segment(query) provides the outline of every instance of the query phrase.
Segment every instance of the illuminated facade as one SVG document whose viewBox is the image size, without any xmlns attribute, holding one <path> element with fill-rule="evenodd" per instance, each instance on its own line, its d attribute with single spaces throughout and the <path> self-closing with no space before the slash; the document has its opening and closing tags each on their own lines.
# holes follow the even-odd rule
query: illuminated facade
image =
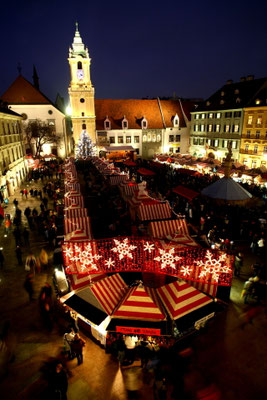
<svg viewBox="0 0 267 400">
<path fill-rule="evenodd" d="M 4 198 L 6 198 L 14 194 L 14 191 L 26 177 L 27 171 L 24 148 L 22 142 L 22 117 L 18 114 L 0 105 L 0 189 Z"/>
<path fill-rule="evenodd" d="M 68 89 L 70 101 L 72 125 L 73 129 L 73 138 L 76 145 L 78 143 L 81 133 L 87 131 L 94 144 L 96 141 L 95 108 L 94 99 L 94 89 L 91 82 L 90 69 L 91 60 L 89 56 L 88 49 L 84 46 L 78 29 L 78 25 L 76 22 L 76 29 L 73 41 L 72 46 L 69 50 L 69 57 L 68 59 L 70 67 L 71 81 Z"/>
<path fill-rule="evenodd" d="M 250 168 L 254 168 L 267 167 L 267 96 L 267 89 L 265 93 L 265 98 L 260 99 L 258 95 L 256 99 L 253 100 L 255 107 L 248 107 L 244 109 L 244 123 L 242 133 L 240 151 L 239 161 L 243 164 Z"/>
<path fill-rule="evenodd" d="M 223 161 L 228 151 L 227 147 L 230 140 L 232 144 L 233 161 L 237 161 L 240 159 L 241 135 L 243 131 L 244 109 L 250 101 L 267 82 L 267 78 L 255 79 L 252 75 L 245 78 L 241 78 L 240 82 L 236 83 L 229 81 L 196 109 L 191 115 L 190 149 L 190 153 L 197 157 L 212 157 L 217 159 Z"/>
</svg>

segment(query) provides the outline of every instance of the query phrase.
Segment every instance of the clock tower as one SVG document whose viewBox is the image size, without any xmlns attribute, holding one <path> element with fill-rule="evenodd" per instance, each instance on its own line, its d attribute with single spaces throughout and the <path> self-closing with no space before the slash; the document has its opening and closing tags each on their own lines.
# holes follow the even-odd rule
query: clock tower
<svg viewBox="0 0 267 400">
<path fill-rule="evenodd" d="M 72 45 L 69 49 L 69 55 L 68 62 L 69 60 L 71 78 L 68 91 L 70 100 L 72 125 L 73 127 L 73 136 L 76 146 L 80 138 L 81 132 L 87 132 L 94 144 L 96 141 L 95 108 L 94 101 L 94 88 L 92 85 L 90 75 L 90 64 L 91 60 L 89 56 L 88 49 L 84 47 L 78 28 L 78 23 L 76 23 L 76 30 Z"/>
</svg>

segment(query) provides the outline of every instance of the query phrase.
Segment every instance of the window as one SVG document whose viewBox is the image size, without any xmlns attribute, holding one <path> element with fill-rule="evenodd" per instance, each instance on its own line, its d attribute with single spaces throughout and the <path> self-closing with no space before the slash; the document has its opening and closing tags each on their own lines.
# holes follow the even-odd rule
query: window
<svg viewBox="0 0 267 400">
<path fill-rule="evenodd" d="M 150 142 L 151 142 L 151 136 L 150 132 L 147 136 L 147 141 Z"/>
<path fill-rule="evenodd" d="M 247 123 L 248 125 L 252 125 L 253 119 L 253 115 L 248 115 L 248 119 Z"/>
<path fill-rule="evenodd" d="M 122 128 L 124 129 L 128 129 L 128 122 L 126 118 L 125 119 L 125 115 L 122 121 Z"/>
<path fill-rule="evenodd" d="M 143 135 L 143 142 L 147 142 L 147 135 Z"/>
<path fill-rule="evenodd" d="M 255 104 L 258 105 L 262 102 L 258 99 L 256 99 Z"/>
<path fill-rule="evenodd" d="M 243 159 L 243 164 L 246 164 L 247 163 L 247 159 Z"/>
<path fill-rule="evenodd" d="M 86 124 L 84 122 L 82 125 L 82 129 L 85 130 L 86 130 Z"/>
<path fill-rule="evenodd" d="M 159 133 L 157 136 L 157 142 L 161 142 L 161 135 Z"/>
<path fill-rule="evenodd" d="M 169 135 L 169 142 L 174 142 L 174 135 Z"/>
<path fill-rule="evenodd" d="M 204 145 L 205 143 L 205 142 L 204 138 L 200 138 L 199 141 L 199 142 L 200 145 Z"/>
<path fill-rule="evenodd" d="M 147 120 L 144 118 L 143 117 L 141 124 L 142 129 L 147 129 Z"/>
<path fill-rule="evenodd" d="M 232 116 L 232 112 L 226 112 L 225 114 L 225 118 L 231 118 Z"/>
<path fill-rule="evenodd" d="M 83 62 L 79 61 L 77 63 L 77 68 L 78 70 L 82 69 L 82 63 Z"/>
<path fill-rule="evenodd" d="M 220 126 L 221 128 L 220 124 L 216 124 L 216 132 L 220 132 Z"/>
<path fill-rule="evenodd" d="M 83 113 L 82 111 L 81 116 L 84 116 L 84 112 Z"/>
<path fill-rule="evenodd" d="M 245 146 L 245 152 L 248 153 L 249 149 L 249 145 L 247 143 Z"/>
<path fill-rule="evenodd" d="M 258 152 L 258 145 L 255 145 L 253 151 L 254 154 L 257 154 Z"/>
<path fill-rule="evenodd" d="M 195 119 L 199 119 L 200 118 L 200 114 L 196 114 L 195 117 Z"/>
<path fill-rule="evenodd" d="M 114 136 L 110 136 L 109 138 L 109 142 L 112 144 L 116 143 L 115 142 L 115 137 Z"/>
<path fill-rule="evenodd" d="M 138 156 L 139 154 L 139 148 L 136 148 L 135 151 Z"/>
<path fill-rule="evenodd" d="M 199 125 L 194 125 L 194 131 L 197 132 L 199 131 Z"/>
<path fill-rule="evenodd" d="M 246 137 L 249 138 L 250 138 L 251 134 L 251 132 L 249 129 L 246 133 Z"/>
<path fill-rule="evenodd" d="M 256 125 L 257 124 L 258 125 L 262 125 L 263 117 L 262 116 L 258 116 L 257 119 Z"/>
<path fill-rule="evenodd" d="M 256 139 L 259 139 L 260 137 L 260 131 L 256 131 Z"/>
<path fill-rule="evenodd" d="M 169 153 L 173 153 L 173 149 L 174 150 L 171 146 L 169 149 Z"/>
<path fill-rule="evenodd" d="M 152 134 L 152 142 L 156 142 L 156 134 Z"/>
<path fill-rule="evenodd" d="M 228 124 L 227 123 L 224 127 L 224 132 L 229 133 L 230 131 L 230 125 Z"/>
<path fill-rule="evenodd" d="M 241 101 L 241 100 L 238 96 L 236 99 L 236 103 L 240 103 Z"/>
<path fill-rule="evenodd" d="M 131 143 L 131 136 L 126 136 L 126 143 Z"/>
<path fill-rule="evenodd" d="M 222 146 L 223 148 L 227 148 L 228 142 L 227 140 L 223 140 L 222 142 Z"/>
<path fill-rule="evenodd" d="M 235 119 L 236 118 L 240 118 L 241 116 L 241 111 L 235 111 L 234 114 Z"/>
<path fill-rule="evenodd" d="M 140 141 L 140 140 L 139 136 L 134 136 L 134 143 L 139 143 Z"/>
<path fill-rule="evenodd" d="M 175 127 L 179 127 L 179 118 L 177 114 L 176 114 L 173 120 L 173 126 Z"/>
<path fill-rule="evenodd" d="M 232 147 L 233 149 L 237 149 L 237 141 L 232 141 Z"/>
<path fill-rule="evenodd" d="M 178 153 L 180 153 L 180 147 L 176 148 L 175 152 Z"/>
<path fill-rule="evenodd" d="M 239 132 L 239 124 L 235 124 L 234 127 L 234 131 L 235 133 Z"/>
<path fill-rule="evenodd" d="M 216 117 L 217 119 L 221 118 L 221 113 L 216 113 Z"/>
<path fill-rule="evenodd" d="M 53 111 L 52 110 L 48 110 L 48 114 L 51 115 L 53 114 Z"/>
<path fill-rule="evenodd" d="M 175 141 L 178 142 L 180 142 L 181 138 L 181 135 L 176 135 L 175 137 Z"/>
<path fill-rule="evenodd" d="M 206 139 L 206 144 L 210 146 L 211 144 L 211 139 Z"/>
<path fill-rule="evenodd" d="M 222 98 L 225 94 L 222 90 L 221 93 Z"/>
<path fill-rule="evenodd" d="M 80 100 L 81 103 L 84 103 L 85 101 L 84 97 L 83 99 L 82 97 Z"/>
<path fill-rule="evenodd" d="M 203 124 L 201 124 L 200 129 L 201 127 L 201 132 L 204 132 L 205 130 L 205 125 Z"/>
<path fill-rule="evenodd" d="M 213 130 L 213 126 L 214 125 L 210 124 L 208 126 L 208 132 L 212 132 Z"/>
<path fill-rule="evenodd" d="M 122 144 L 123 142 L 123 136 L 118 136 L 118 143 Z"/>
<path fill-rule="evenodd" d="M 221 106 L 222 105 L 223 105 L 225 101 L 222 99 L 220 101 Z"/>
<path fill-rule="evenodd" d="M 201 119 L 205 119 L 206 115 L 204 113 L 202 114 L 201 115 Z"/>
<path fill-rule="evenodd" d="M 105 130 L 109 130 L 111 127 L 110 121 L 111 120 L 107 119 L 104 121 L 104 128 Z"/>
<path fill-rule="evenodd" d="M 219 143 L 219 141 L 220 140 L 216 139 L 214 141 L 214 147 L 218 147 Z"/>
<path fill-rule="evenodd" d="M 214 113 L 209 113 L 208 116 L 209 119 L 212 119 L 214 115 L 212 114 Z"/>
<path fill-rule="evenodd" d="M 267 153 L 267 146 L 264 146 L 263 151 L 263 153 Z"/>
<path fill-rule="evenodd" d="M 193 145 L 198 145 L 198 138 L 193 138 Z"/>
</svg>

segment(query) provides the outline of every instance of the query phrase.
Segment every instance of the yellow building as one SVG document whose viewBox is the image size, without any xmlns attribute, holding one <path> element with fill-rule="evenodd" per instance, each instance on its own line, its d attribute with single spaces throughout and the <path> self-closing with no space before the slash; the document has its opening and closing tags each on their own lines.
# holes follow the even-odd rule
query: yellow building
<svg viewBox="0 0 267 400">
<path fill-rule="evenodd" d="M 244 120 L 241 138 L 241 142 L 239 156 L 239 162 L 250 168 L 254 168 L 267 167 L 267 111 L 266 98 L 266 88 L 265 90 L 265 96 L 258 93 L 256 98 L 253 101 L 254 105 L 244 108 Z"/>
<path fill-rule="evenodd" d="M 81 133 L 87 132 L 94 144 L 96 141 L 95 106 L 94 101 L 94 88 L 91 82 L 90 73 L 90 66 L 91 60 L 89 56 L 88 49 L 84 46 L 78 29 L 78 25 L 76 22 L 76 29 L 73 41 L 72 46 L 69 50 L 69 60 L 71 79 L 68 91 L 69 91 L 72 124 L 73 128 L 73 138 L 76 146 L 80 138 Z"/>
</svg>

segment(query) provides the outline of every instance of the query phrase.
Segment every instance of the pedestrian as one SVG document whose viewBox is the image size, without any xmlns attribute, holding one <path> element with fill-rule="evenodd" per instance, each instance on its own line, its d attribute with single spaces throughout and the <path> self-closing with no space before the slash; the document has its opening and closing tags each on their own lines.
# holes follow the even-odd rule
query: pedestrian
<svg viewBox="0 0 267 400">
<path fill-rule="evenodd" d="M 41 316 L 43 319 L 45 326 L 49 329 L 47 330 L 51 331 L 53 327 L 52 312 L 52 290 L 51 285 L 47 282 L 42 288 L 40 292 L 39 299 L 39 304 L 40 308 Z"/>
<path fill-rule="evenodd" d="M 33 275 L 32 273 L 28 273 L 24 282 L 24 288 L 26 291 L 28 293 L 30 302 L 33 300 L 33 295 L 34 291 L 33 288 Z"/>
<path fill-rule="evenodd" d="M 21 197 L 23 199 L 24 192 L 22 188 L 20 191 Z"/>
<path fill-rule="evenodd" d="M 257 243 L 258 247 L 258 252 L 260 257 L 261 257 L 265 254 L 264 253 L 265 242 L 263 237 L 261 237 L 258 241 Z"/>
<path fill-rule="evenodd" d="M 49 259 L 48 260 L 48 255 L 46 251 L 42 248 L 40 253 L 39 258 L 41 265 L 45 267 L 46 268 L 47 268 Z"/>
<path fill-rule="evenodd" d="M 50 387 L 52 392 L 52 399 L 64 400 L 68 400 L 67 399 L 68 379 L 67 374 L 63 367 L 64 366 L 60 363 L 59 363 L 55 366 L 55 370 L 52 372 L 49 384 Z"/>
<path fill-rule="evenodd" d="M 21 249 L 19 245 L 16 246 L 16 251 L 15 249 L 17 260 L 19 265 L 23 265 L 22 258 L 22 253 Z"/>
<path fill-rule="evenodd" d="M 2 250 L 3 252 L 3 248 L 0 248 L 0 267 L 3 268 L 4 264 L 4 256 Z"/>
<path fill-rule="evenodd" d="M 235 257 L 234 268 L 235 266 L 234 270 L 234 274 L 236 277 L 240 276 L 241 269 L 243 265 L 243 257 L 242 253 L 239 252 Z"/>
<path fill-rule="evenodd" d="M 27 199 L 28 194 L 28 190 L 25 188 L 23 191 L 24 194 L 26 199 Z"/>
<path fill-rule="evenodd" d="M 13 203 L 16 209 L 18 206 L 18 200 L 15 198 L 13 202 Z"/>
<path fill-rule="evenodd" d="M 83 348 L 85 345 L 85 341 L 80 337 L 78 333 L 76 333 L 72 342 L 71 343 L 71 349 L 72 353 L 74 353 L 77 358 L 78 365 L 80 365 L 82 362 L 83 364 Z"/>
<path fill-rule="evenodd" d="M 5 230 L 6 234 L 8 234 L 10 230 L 11 225 L 11 221 L 10 218 L 6 218 L 5 221 Z"/>
<path fill-rule="evenodd" d="M 25 270 L 33 273 L 34 275 L 35 273 L 36 259 L 34 255 L 31 253 L 27 256 L 25 264 Z"/>
<path fill-rule="evenodd" d="M 75 333 L 73 329 L 71 328 L 72 329 L 68 329 L 68 331 L 64 334 L 63 339 L 64 351 L 67 355 L 69 360 L 72 360 L 74 357 L 71 350 L 71 344 L 74 339 L 75 335 Z"/>
</svg>

